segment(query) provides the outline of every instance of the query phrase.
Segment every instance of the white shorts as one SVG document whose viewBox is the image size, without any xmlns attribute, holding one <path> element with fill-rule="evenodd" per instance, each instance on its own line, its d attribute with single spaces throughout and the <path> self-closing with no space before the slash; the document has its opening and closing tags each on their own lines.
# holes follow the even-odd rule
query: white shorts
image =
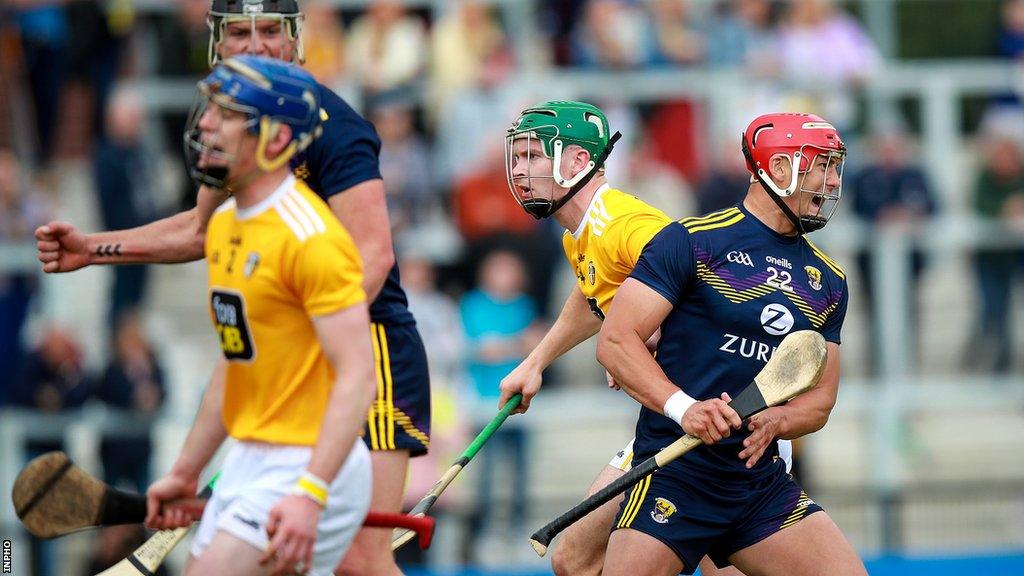
<svg viewBox="0 0 1024 576">
<path fill-rule="evenodd" d="M 629 471 L 632 463 L 634 438 L 621 450 L 616 453 L 609 462 L 608 465 L 623 471 Z M 779 457 L 785 461 L 787 473 L 791 472 L 793 461 L 792 441 L 781 439 L 778 441 Z"/>
<path fill-rule="evenodd" d="M 224 531 L 250 544 L 262 553 L 269 545 L 266 527 L 270 510 L 282 499 L 291 493 L 300 475 L 305 471 L 312 453 L 312 447 L 280 445 L 255 442 L 240 442 L 229 449 L 213 494 L 206 507 L 191 546 L 191 555 L 199 557 L 210 544 L 217 531 Z M 362 440 L 358 438 L 345 462 L 329 488 L 328 506 L 321 514 L 318 526 L 313 565 L 308 574 L 330 576 L 361 526 L 370 506 L 372 475 L 369 452 Z"/>
</svg>

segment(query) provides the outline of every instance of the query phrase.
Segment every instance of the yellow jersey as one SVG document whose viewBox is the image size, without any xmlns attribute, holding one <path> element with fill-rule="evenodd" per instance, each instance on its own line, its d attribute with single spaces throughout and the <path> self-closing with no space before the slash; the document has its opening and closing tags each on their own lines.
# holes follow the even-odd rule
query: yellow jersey
<svg viewBox="0 0 1024 576">
<path fill-rule="evenodd" d="M 577 277 L 578 286 L 589 303 L 592 311 L 602 321 L 618 288 L 632 271 L 646 245 L 671 219 L 660 210 L 649 205 L 637 198 L 610 187 L 606 184 L 597 190 L 579 227 L 575 232 L 566 231 L 563 236 L 563 248 L 566 256 Z"/>
<path fill-rule="evenodd" d="M 237 439 L 296 445 L 315 445 L 335 375 L 321 347 L 311 318 L 330 314 L 367 300 L 362 285 L 362 263 L 354 242 L 323 201 L 301 181 L 289 176 L 271 195 L 256 205 L 239 211 L 232 198 L 212 216 L 206 236 L 205 251 L 208 263 L 210 313 L 228 363 L 222 418 L 228 434 Z"/>
</svg>

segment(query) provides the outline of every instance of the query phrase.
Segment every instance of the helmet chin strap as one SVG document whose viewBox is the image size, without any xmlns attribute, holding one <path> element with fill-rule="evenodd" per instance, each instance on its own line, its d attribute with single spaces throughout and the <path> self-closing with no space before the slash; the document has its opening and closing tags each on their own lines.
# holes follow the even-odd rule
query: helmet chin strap
<svg viewBox="0 0 1024 576">
<path fill-rule="evenodd" d="M 826 223 L 822 218 L 808 216 L 798 217 L 788 206 L 762 175 L 763 170 L 758 170 L 748 146 L 745 137 L 741 137 L 741 150 L 747 162 L 755 177 L 767 194 L 792 224 L 800 236 L 817 230 L 823 227 Z M 798 178 L 797 174 L 794 174 L 794 184 Z M 799 185 L 794 193 L 800 193 Z M 794 171 L 798 167 L 793 165 Z"/>
<path fill-rule="evenodd" d="M 561 199 L 554 201 L 547 199 L 538 199 L 534 198 L 522 201 L 522 208 L 537 220 L 553 215 L 584 187 L 588 184 L 595 174 L 603 167 L 604 163 L 612 151 L 616 142 L 622 137 L 621 133 L 617 131 L 610 138 L 604 149 L 594 162 L 594 166 L 583 178 L 570 188 L 568 192 Z"/>
<path fill-rule="evenodd" d="M 810 217 L 798 217 L 788 206 L 778 194 L 771 190 L 762 177 L 758 174 L 757 178 L 762 187 L 796 229 L 798 235 L 803 235 L 817 230 L 824 226 L 824 222 L 820 218 Z"/>
</svg>

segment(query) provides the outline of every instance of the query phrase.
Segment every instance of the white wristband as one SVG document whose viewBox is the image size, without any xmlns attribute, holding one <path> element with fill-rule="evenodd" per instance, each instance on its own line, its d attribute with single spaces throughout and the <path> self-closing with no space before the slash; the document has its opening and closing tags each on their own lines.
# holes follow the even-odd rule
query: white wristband
<svg viewBox="0 0 1024 576">
<path fill-rule="evenodd" d="M 698 402 L 680 390 L 672 394 L 665 403 L 663 409 L 664 415 L 670 418 L 681 426 L 684 415 L 688 408 Z"/>
</svg>

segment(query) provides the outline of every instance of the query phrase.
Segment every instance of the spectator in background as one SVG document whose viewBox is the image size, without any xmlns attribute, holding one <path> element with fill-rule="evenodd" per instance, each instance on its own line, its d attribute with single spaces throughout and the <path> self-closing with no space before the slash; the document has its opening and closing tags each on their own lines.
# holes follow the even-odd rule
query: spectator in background
<svg viewBox="0 0 1024 576">
<path fill-rule="evenodd" d="M 20 374 L 15 378 L 10 397 L 12 404 L 33 409 L 45 414 L 55 414 L 66 410 L 80 407 L 87 400 L 89 389 L 81 345 L 69 331 L 52 327 L 45 330 L 36 349 L 27 356 Z M 60 439 L 29 440 L 27 445 L 30 458 L 49 451 L 62 449 L 64 442 Z"/>
<path fill-rule="evenodd" d="M 23 175 L 19 161 L 11 149 L 0 147 L 0 244 L 31 246 L 33 228 L 48 220 L 49 216 L 47 207 L 36 190 L 29 186 L 28 179 Z M 6 403 L 12 376 L 19 372 L 21 362 L 25 354 L 21 342 L 22 331 L 36 286 L 34 270 L 28 269 L 23 271 L 16 270 L 0 272 L 0 407 Z"/>
<path fill-rule="evenodd" d="M 705 39 L 706 43 L 705 62 L 711 68 L 747 68 L 751 73 L 759 75 L 775 75 L 777 63 L 771 60 L 776 48 L 776 33 L 772 26 L 772 5 L 770 0 L 732 0 L 716 4 L 717 13 L 711 21 Z"/>
<path fill-rule="evenodd" d="M 527 280 L 524 262 L 514 252 L 498 250 L 486 256 L 479 269 L 477 288 L 465 294 L 460 303 L 461 318 L 467 341 L 467 369 L 471 388 L 477 400 L 473 413 L 482 416 L 491 414 L 500 396 L 500 382 L 528 353 L 539 341 L 543 332 L 536 327 L 537 313 L 534 303 L 523 291 Z M 492 494 L 497 460 L 509 462 L 511 467 L 501 477 L 510 479 L 506 484 L 512 487 L 512 500 L 510 504 L 510 528 L 513 534 L 519 534 L 525 526 L 529 496 L 528 489 L 527 430 L 510 420 L 497 430 L 489 441 L 488 449 L 479 454 L 477 501 L 471 518 L 469 531 L 470 543 L 482 534 L 494 509 Z M 474 423 L 478 432 L 486 424 L 484 420 Z"/>
<path fill-rule="evenodd" d="M 466 406 L 460 387 L 462 383 L 464 341 L 458 305 L 449 295 L 438 289 L 434 265 L 425 257 L 411 251 L 403 254 L 400 263 L 402 282 L 409 304 L 410 311 L 414 314 L 430 361 L 429 365 L 431 384 L 431 445 L 428 454 L 410 461 L 410 470 L 403 509 L 411 509 L 460 455 L 470 440 L 467 420 L 473 406 Z M 430 514 L 443 522 L 449 511 L 465 508 L 466 490 L 458 482 L 448 487 L 443 496 L 431 509 Z M 417 546 L 409 545 L 397 552 L 399 562 L 404 565 L 411 564 L 422 555 Z"/>
<path fill-rule="evenodd" d="M 876 232 L 884 230 L 913 230 L 922 226 L 935 215 L 937 207 L 935 195 L 922 168 L 911 160 L 913 145 L 897 127 L 889 131 L 876 133 L 870 142 L 871 160 L 851 180 L 850 190 L 854 212 Z M 859 252 L 856 257 L 863 285 L 870 337 L 873 369 L 877 371 L 880 354 L 880 327 L 876 323 L 875 309 L 876 303 L 874 258 L 871 247 Z M 907 312 L 913 347 L 918 341 L 919 316 L 919 300 L 917 292 L 926 262 L 925 253 L 915 245 L 909 255 L 910 284 L 908 288 L 909 299 L 904 305 Z M 878 237 L 872 232 L 871 238 Z"/>
<path fill-rule="evenodd" d="M 779 29 L 777 59 L 780 66 L 783 84 L 789 88 L 787 107 L 817 114 L 829 118 L 841 132 L 851 127 L 855 120 L 856 109 L 854 95 L 848 88 L 868 78 L 880 64 L 881 57 L 877 47 L 858 22 L 844 12 L 836 8 L 834 0 L 792 0 Z"/>
<path fill-rule="evenodd" d="M 363 15 L 356 19 L 352 25 L 346 48 L 349 69 L 366 94 L 371 95 L 382 91 L 411 86 L 418 78 L 424 65 L 427 51 L 427 41 L 425 28 L 420 18 L 407 14 L 403 4 L 395 0 L 373 0 Z"/>
<path fill-rule="evenodd" d="M 698 141 L 700 137 L 700 116 L 698 105 L 684 96 L 657 102 L 649 116 L 646 131 L 654 144 L 652 150 L 657 157 L 676 170 L 684 177 L 695 181 L 703 170 Z M 705 47 L 703 35 L 692 21 L 688 0 L 648 0 L 649 41 L 653 42 L 650 51 L 649 63 L 676 68 L 695 66 L 703 60 Z"/>
<path fill-rule="evenodd" d="M 305 58 L 303 67 L 321 83 L 339 92 L 346 84 L 345 36 L 341 22 L 332 5 L 324 0 L 307 1 L 302 6 L 305 16 L 301 32 Z"/>
<path fill-rule="evenodd" d="M 635 145 L 629 152 L 627 169 L 624 176 L 615 180 L 622 182 L 621 188 L 628 191 L 648 204 L 659 209 L 677 219 L 694 214 L 694 198 L 692 189 L 686 180 L 672 167 L 663 162 L 653 151 L 653 143 L 642 134 L 639 138 L 634 139 Z M 618 121 L 610 120 L 609 124 L 617 126 L 624 126 Z M 614 172 L 609 168 L 608 173 Z"/>
<path fill-rule="evenodd" d="M 120 71 L 124 49 L 134 25 L 134 6 L 132 0 L 75 0 L 67 3 L 67 22 L 72 23 L 69 50 L 70 68 L 73 81 L 92 89 L 91 127 L 98 140 L 105 136 L 107 110 L 117 76 Z"/>
<path fill-rule="evenodd" d="M 60 106 L 60 101 L 69 66 L 68 41 L 70 28 L 66 13 L 65 0 L 10 0 L 14 18 L 20 30 L 24 68 L 28 75 L 29 85 L 33 105 L 36 136 L 38 144 L 34 159 L 37 165 L 44 169 L 48 168 L 53 152 L 56 123 Z"/>
<path fill-rule="evenodd" d="M 152 197 L 154 166 L 143 144 L 146 115 L 145 107 L 139 94 L 122 86 L 112 95 L 107 114 L 107 134 L 97 148 L 94 158 L 94 179 L 103 228 L 107 230 L 128 229 L 148 223 L 157 217 Z M 147 282 L 147 265 L 114 266 L 108 320 L 111 330 L 116 328 L 119 316 L 138 307 L 143 299 Z"/>
<path fill-rule="evenodd" d="M 487 74 L 486 67 L 496 52 L 508 50 L 506 36 L 491 7 L 480 0 L 461 0 L 449 4 L 447 12 L 433 27 L 431 37 L 431 118 L 435 119 L 457 93 L 476 85 L 482 75 Z"/>
<path fill-rule="evenodd" d="M 157 46 L 157 57 L 156 66 L 158 75 L 165 78 L 196 81 L 209 72 L 208 56 L 210 32 L 206 19 L 211 4 L 210 0 L 174 0 L 177 10 L 174 14 L 154 16 L 153 28 Z M 161 112 L 160 119 L 164 129 L 165 148 L 173 154 L 178 165 L 184 165 L 182 138 L 187 118 L 187 111 L 172 111 Z M 187 210 L 196 205 L 196 188 L 189 178 L 182 178 L 178 194 L 181 209 Z"/>
<path fill-rule="evenodd" d="M 410 310 L 417 319 L 417 323 L 424 335 L 424 342 L 430 362 L 432 392 L 436 393 L 437 383 L 442 381 L 451 383 L 458 379 L 463 369 L 463 351 L 464 343 L 458 305 L 450 296 L 437 288 L 436 271 L 432 262 L 426 258 L 412 253 L 405 253 L 401 259 L 402 281 L 405 288 Z M 413 491 L 414 495 L 420 494 Z"/>
<path fill-rule="evenodd" d="M 1020 69 L 1015 89 L 1003 94 L 997 95 L 994 99 L 997 105 L 1014 105 L 1019 106 L 1024 100 L 1024 0 L 1006 0 L 1002 7 L 1000 24 L 996 36 L 995 52 L 997 56 L 1014 61 Z"/>
<path fill-rule="evenodd" d="M 13 380 L 10 396 L 11 404 L 33 410 L 42 415 L 56 415 L 82 406 L 88 397 L 90 389 L 85 370 L 81 345 L 70 332 L 59 328 L 49 327 L 43 333 L 37 348 L 26 357 L 20 372 Z M 24 453 L 26 461 L 47 452 L 64 449 L 64 421 L 51 419 L 47 430 L 32 430 L 45 435 L 31 437 L 25 442 Z M 31 573 L 35 576 L 52 576 L 58 574 L 56 566 L 57 552 L 55 548 L 60 545 L 30 536 Z"/>
<path fill-rule="evenodd" d="M 590 0 L 548 0 L 537 4 L 537 11 L 538 23 L 551 47 L 551 60 L 558 66 L 567 66 L 575 63 L 572 59 L 572 37 L 575 26 L 581 20 L 584 7 L 588 4 Z"/>
<path fill-rule="evenodd" d="M 97 381 L 94 393 L 102 402 L 133 415 L 142 430 L 130 438 L 105 434 L 102 439 L 100 453 L 104 471 L 104 481 L 111 485 L 127 484 L 129 488 L 141 493 L 149 486 L 152 447 L 151 430 L 156 411 L 162 406 L 166 393 L 163 371 L 145 334 L 137 314 L 126 313 L 120 317 L 115 338 L 114 355 L 101 378 Z"/>
<path fill-rule="evenodd" d="M 742 200 L 749 185 L 750 175 L 742 154 L 737 151 L 734 141 L 730 139 L 725 143 L 721 145 L 721 149 L 713 158 L 710 170 L 700 183 L 697 190 L 697 214 L 706 214 L 735 205 Z"/>
<path fill-rule="evenodd" d="M 515 62 L 510 50 L 502 49 L 491 53 L 481 69 L 481 74 L 469 85 L 455 93 L 438 112 L 436 120 L 436 137 L 439 160 L 438 175 L 440 180 L 450 182 L 457 187 L 459 180 L 493 168 L 495 164 L 503 171 L 504 160 L 502 147 L 494 143 L 494 133 L 500 133 L 508 128 L 507 118 L 513 109 L 520 107 L 529 89 L 513 79 Z"/>
<path fill-rule="evenodd" d="M 1020 64 L 1024 66 L 1024 0 L 1006 0 L 1002 6 L 1001 17 L 1001 23 L 997 37 L 997 51 L 1000 56 L 1015 60 Z"/>
<path fill-rule="evenodd" d="M 982 124 L 983 166 L 977 177 L 974 189 L 973 205 L 977 215 L 997 223 L 1004 232 L 1014 231 L 1019 234 L 1024 228 L 1024 148 L 1021 141 L 1024 134 L 1024 112 L 1003 109 L 986 117 Z M 978 322 L 966 358 L 968 366 L 975 369 L 1005 373 L 1010 370 L 1012 345 L 1010 327 L 1012 321 L 1011 306 L 1011 287 L 1020 270 L 1022 253 L 1019 249 L 1001 248 L 987 248 L 978 250 L 973 259 L 980 293 L 980 306 Z"/>
<path fill-rule="evenodd" d="M 413 99 L 403 91 L 396 91 L 379 95 L 373 101 L 369 116 L 381 140 L 380 165 L 381 175 L 385 184 L 387 205 L 392 231 L 396 237 L 425 222 L 441 209 L 440 197 L 436 192 L 432 171 L 430 151 L 427 142 L 415 129 L 414 122 Z"/>
<path fill-rule="evenodd" d="M 573 30 L 571 44 L 571 63 L 578 66 L 609 69 L 628 69 L 642 67 L 651 62 L 654 48 L 651 39 L 653 31 L 646 15 L 640 8 L 624 0 L 592 0 L 583 7 L 583 17 Z"/>
<path fill-rule="evenodd" d="M 687 66 L 698 64 L 703 60 L 705 52 L 705 39 L 692 20 L 689 0 L 647 0 L 647 8 L 655 42 L 655 46 L 651 61 L 654 65 Z"/>
</svg>

